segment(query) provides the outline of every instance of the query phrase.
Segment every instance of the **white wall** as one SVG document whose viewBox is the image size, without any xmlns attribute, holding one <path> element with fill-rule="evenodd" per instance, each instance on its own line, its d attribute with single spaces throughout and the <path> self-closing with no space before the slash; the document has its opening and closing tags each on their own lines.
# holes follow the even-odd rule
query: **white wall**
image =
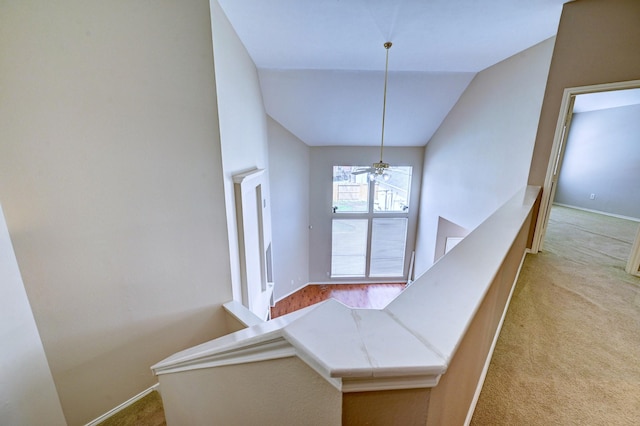
<svg viewBox="0 0 640 426">
<path fill-rule="evenodd" d="M 275 285 L 273 299 L 277 300 L 295 291 L 309 282 L 309 206 L 310 148 L 273 119 L 268 118 L 270 180 L 272 205 L 273 261 Z"/>
<path fill-rule="evenodd" d="M 0 24 L 0 196 L 23 279 L 68 424 L 85 424 L 157 382 L 148 367 L 176 351 L 226 333 L 225 314 L 220 305 L 231 299 L 229 259 L 212 50 L 210 14 L 208 0 L 181 2 L 142 0 L 134 2 L 93 2 L 66 0 L 59 2 L 0 2 Z"/>
<path fill-rule="evenodd" d="M 237 225 L 232 176 L 255 168 L 268 169 L 268 142 L 266 118 L 256 67 L 228 20 L 217 0 L 210 0 L 217 93 L 218 99 L 220 134 L 224 175 L 225 198 L 234 300 L 241 301 L 240 259 L 239 255 Z M 268 188 L 264 188 L 268 199 Z"/>
<path fill-rule="evenodd" d="M 181 372 L 174 374 L 161 374 L 159 378 L 168 425 L 184 426 L 217 425 L 249 426 L 258 425 L 276 425 L 337 426 L 342 424 L 342 393 L 297 357 L 289 357 L 262 361 L 227 365 Z"/>
<path fill-rule="evenodd" d="M 41 424 L 54 425 L 66 425 L 62 409 L 36 325 L 23 284 L 3 214 L 0 207 L 0 284 L 0 367 L 0 424 L 6 425 L 25 426 Z"/>
<path fill-rule="evenodd" d="M 421 274 L 433 264 L 435 252 L 438 221 L 441 217 L 471 231 L 522 187 L 526 185 L 541 107 L 555 39 L 549 39 L 493 66 L 479 73 L 474 79 L 426 147 L 425 153 L 420 215 L 416 248 L 416 274 Z"/>
<path fill-rule="evenodd" d="M 640 135 L 640 104 L 574 114 L 568 138 L 555 198 L 558 203 L 630 217 L 640 218 L 640 194 L 638 187 L 640 180 L 640 145 L 638 135 Z M 594 200 L 590 199 L 591 194 L 595 195 Z"/>
<path fill-rule="evenodd" d="M 314 282 L 333 282 L 329 276 L 331 265 L 332 193 L 332 181 L 333 165 L 344 165 L 367 166 L 380 160 L 380 147 L 311 147 L 310 190 L 310 224 L 313 228 L 310 233 L 309 264 L 309 281 Z M 412 184 L 409 214 L 409 227 L 407 231 L 407 246 L 409 250 L 404 263 L 409 264 L 412 250 L 415 246 L 416 224 L 417 226 L 420 188 L 420 184 L 422 180 L 422 166 L 424 147 L 391 147 L 384 150 L 384 161 L 393 166 L 413 166 Z M 342 278 L 336 279 L 336 283 L 343 283 L 351 280 Z M 367 281 L 367 279 L 359 279 L 356 281 Z"/>
</svg>

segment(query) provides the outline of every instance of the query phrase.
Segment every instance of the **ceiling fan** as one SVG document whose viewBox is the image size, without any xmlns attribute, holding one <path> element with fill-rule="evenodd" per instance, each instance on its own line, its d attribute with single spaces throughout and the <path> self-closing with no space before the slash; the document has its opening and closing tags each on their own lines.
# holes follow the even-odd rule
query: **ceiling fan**
<svg viewBox="0 0 640 426">
<path fill-rule="evenodd" d="M 376 163 L 373 163 L 371 167 L 363 168 L 357 170 L 351 173 L 357 175 L 365 173 L 368 173 L 369 180 L 374 181 L 380 178 L 386 181 L 390 180 L 389 165 L 383 161 L 384 133 L 385 126 L 386 104 L 387 83 L 388 77 L 388 64 L 389 50 L 392 45 L 392 42 L 387 42 L 383 44 L 386 51 L 386 58 L 385 71 L 384 84 L 383 103 L 382 124 L 380 155 L 380 161 Z"/>
</svg>

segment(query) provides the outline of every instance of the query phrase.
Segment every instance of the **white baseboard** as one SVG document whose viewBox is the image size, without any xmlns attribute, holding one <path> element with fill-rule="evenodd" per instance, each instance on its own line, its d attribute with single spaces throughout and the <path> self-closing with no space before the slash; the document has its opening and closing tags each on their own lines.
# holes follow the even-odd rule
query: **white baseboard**
<svg viewBox="0 0 640 426">
<path fill-rule="evenodd" d="M 158 390 L 159 384 L 158 382 L 149 388 L 143 391 L 126 401 L 114 408 L 95 419 L 85 425 L 86 426 L 95 426 L 104 421 L 115 414 L 131 405 L 139 400 L 143 398 L 152 392 Z"/>
<path fill-rule="evenodd" d="M 560 203 L 553 202 L 553 205 L 584 211 L 603 215 L 632 221 L 636 222 L 640 222 L 640 218 L 633 217 L 621 215 L 605 212 L 598 210 L 589 209 L 581 207 Z"/>
</svg>

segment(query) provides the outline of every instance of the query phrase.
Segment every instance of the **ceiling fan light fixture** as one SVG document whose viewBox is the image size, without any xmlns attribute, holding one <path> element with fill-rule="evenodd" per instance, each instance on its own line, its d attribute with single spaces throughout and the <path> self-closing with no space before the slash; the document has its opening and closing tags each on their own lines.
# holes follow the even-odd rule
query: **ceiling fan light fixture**
<svg viewBox="0 0 640 426">
<path fill-rule="evenodd" d="M 382 177 L 386 181 L 388 181 L 390 177 L 389 170 L 389 164 L 382 161 L 375 163 L 373 163 L 371 171 L 369 173 L 369 179 L 374 182 L 378 177 Z"/>
</svg>

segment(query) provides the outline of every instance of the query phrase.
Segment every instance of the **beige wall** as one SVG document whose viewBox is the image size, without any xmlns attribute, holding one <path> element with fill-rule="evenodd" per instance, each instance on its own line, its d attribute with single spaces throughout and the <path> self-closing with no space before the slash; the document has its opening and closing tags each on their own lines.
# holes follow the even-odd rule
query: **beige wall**
<svg viewBox="0 0 640 426">
<path fill-rule="evenodd" d="M 322 377 L 297 357 L 286 358 L 201 369 L 160 375 L 159 379 L 166 416 L 167 424 L 179 426 L 200 425 L 284 425 L 337 426 L 341 424 L 342 408 L 342 394 Z"/>
<path fill-rule="evenodd" d="M 277 300 L 307 284 L 309 280 L 309 212 L 310 148 L 299 139 L 270 117 L 268 123 L 269 145 L 269 176 L 273 209 L 272 221 L 273 245 L 273 261 L 275 285 L 274 290 L 274 299 Z"/>
<path fill-rule="evenodd" d="M 492 281 L 480 305 L 474 315 L 448 366 L 447 371 L 441 378 L 437 386 L 431 389 L 428 426 L 451 425 L 463 425 L 471 408 L 475 408 L 478 386 L 482 386 L 485 372 L 493 352 L 493 345 L 501 330 L 503 317 L 507 310 L 513 288 L 516 284 L 522 262 L 524 258 L 528 235 L 532 222 L 532 213 L 529 214 Z"/>
<path fill-rule="evenodd" d="M 61 2 L 0 2 L 0 196 L 24 282 L 68 424 L 77 426 L 93 419 L 156 382 L 148 366 L 177 351 L 225 333 L 225 319 L 220 304 L 231 299 L 230 271 L 217 114 L 209 6 L 206 0 L 183 2 L 172 1 L 96 2 L 65 0 Z"/>
<path fill-rule="evenodd" d="M 640 56 L 639 52 L 640 28 L 640 2 L 636 0 L 581 0 L 565 4 L 560 22 L 544 98 L 529 177 L 529 184 L 543 185 L 545 178 L 561 104 L 564 89 L 567 88 L 640 79 Z"/>
<path fill-rule="evenodd" d="M 225 200 L 229 238 L 229 244 L 234 300 L 241 301 L 240 259 L 239 255 L 237 225 L 232 176 L 255 168 L 268 169 L 268 143 L 266 117 L 256 68 L 248 53 L 232 27 L 217 0 L 210 0 L 217 93 L 218 100 L 220 136 L 224 177 Z M 266 197 L 269 198 L 269 188 L 265 187 Z"/>
<path fill-rule="evenodd" d="M 408 389 L 347 393 L 343 393 L 342 425 L 347 426 L 370 425 L 392 425 L 415 426 L 427 424 L 430 393 L 432 389 L 424 388 L 418 389 Z"/>
<path fill-rule="evenodd" d="M 471 231 L 521 188 L 526 184 L 545 85 L 552 53 L 554 40 L 549 39 L 495 65 L 479 73 L 473 80 L 426 147 L 425 153 L 420 213 L 416 249 L 416 276 L 422 273 L 433 264 L 437 242 L 439 218 L 443 218 L 461 227 Z"/>
<path fill-rule="evenodd" d="M 559 177 L 554 202 L 572 206 L 640 219 L 640 192 L 636 190 L 640 181 L 640 145 L 638 135 L 640 135 L 640 104 L 632 105 L 573 114 L 562 166 L 562 172 Z M 595 199 L 590 199 L 591 193 L 595 194 Z"/>
</svg>

